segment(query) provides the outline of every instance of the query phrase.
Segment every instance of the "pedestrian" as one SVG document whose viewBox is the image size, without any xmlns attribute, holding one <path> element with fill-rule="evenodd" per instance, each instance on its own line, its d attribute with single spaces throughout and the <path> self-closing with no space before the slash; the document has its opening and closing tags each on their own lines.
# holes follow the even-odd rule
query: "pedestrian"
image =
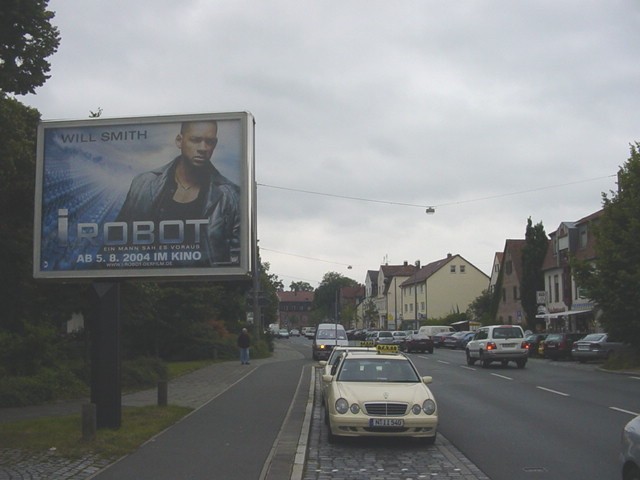
<svg viewBox="0 0 640 480">
<path fill-rule="evenodd" d="M 245 365 L 249 365 L 249 356 L 250 338 L 247 329 L 243 328 L 237 340 L 237 344 L 240 350 L 240 356 L 241 364 Z"/>
</svg>

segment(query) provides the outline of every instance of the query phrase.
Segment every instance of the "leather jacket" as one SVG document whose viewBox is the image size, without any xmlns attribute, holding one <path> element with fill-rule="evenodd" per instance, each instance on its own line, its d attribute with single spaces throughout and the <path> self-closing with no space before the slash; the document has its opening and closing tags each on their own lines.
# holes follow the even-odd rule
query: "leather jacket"
<svg viewBox="0 0 640 480">
<path fill-rule="evenodd" d="M 201 217 L 208 219 L 204 244 L 202 250 L 203 258 L 208 265 L 238 264 L 240 251 L 240 188 L 221 174 L 213 165 L 209 164 L 207 173 L 210 177 Z M 133 180 L 127 196 L 117 218 L 119 222 L 150 221 L 158 222 L 163 216 L 161 209 L 165 199 L 172 197 L 177 189 L 174 179 L 176 165 L 180 157 L 178 156 L 171 162 L 159 168 L 137 175 Z"/>
</svg>

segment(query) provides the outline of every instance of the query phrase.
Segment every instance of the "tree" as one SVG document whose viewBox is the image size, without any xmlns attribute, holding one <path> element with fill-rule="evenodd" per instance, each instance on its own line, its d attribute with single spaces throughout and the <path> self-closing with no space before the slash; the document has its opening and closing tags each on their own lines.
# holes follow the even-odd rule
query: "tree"
<svg viewBox="0 0 640 480">
<path fill-rule="evenodd" d="M 49 77 L 50 64 L 46 59 L 57 51 L 60 40 L 58 29 L 50 23 L 55 14 L 47 9 L 48 0 L 4 0 L 0 9 L 0 95 L 7 93 L 21 94 L 34 93 L 36 87 L 43 85 Z"/>
<path fill-rule="evenodd" d="M 368 298 L 365 302 L 363 306 L 363 323 L 365 328 L 369 328 L 373 326 L 379 317 L 379 313 L 376 305 L 372 298 Z"/>
<path fill-rule="evenodd" d="M 339 291 L 341 287 L 351 287 L 359 285 L 355 280 L 344 276 L 336 272 L 329 272 L 325 274 L 321 283 L 315 291 L 313 305 L 314 313 L 314 317 L 319 320 L 328 319 L 335 319 L 336 315 L 336 309 L 339 299 Z"/>
<path fill-rule="evenodd" d="M 492 310 L 493 294 L 487 289 L 482 292 L 478 297 L 472 301 L 468 308 L 467 317 L 473 320 L 479 321 L 483 324 L 486 324 L 488 320 L 493 318 L 491 315 Z"/>
<path fill-rule="evenodd" d="M 537 302 L 536 291 L 544 291 L 544 277 L 542 268 L 547 249 L 548 239 L 542 221 L 534 226 L 530 217 L 527 222 L 527 226 L 525 236 L 525 244 L 522 251 L 522 267 L 521 294 L 521 302 L 528 328 L 535 331 L 537 308 Z"/>
<path fill-rule="evenodd" d="M 640 233 L 640 143 L 636 142 L 630 149 L 630 157 L 618 172 L 618 192 L 602 193 L 603 213 L 599 220 L 592 228 L 596 240 L 595 258 L 592 262 L 572 260 L 573 273 L 579 286 L 585 289 L 589 298 L 596 302 L 602 313 L 600 320 L 606 331 L 615 339 L 629 342 L 640 354 L 640 264 L 640 250 L 637 245 Z"/>
<path fill-rule="evenodd" d="M 297 281 L 299 282 L 291 282 L 290 286 L 289 287 L 290 291 L 299 292 L 313 292 L 314 290 L 313 286 L 307 282 L 301 281 Z"/>
</svg>

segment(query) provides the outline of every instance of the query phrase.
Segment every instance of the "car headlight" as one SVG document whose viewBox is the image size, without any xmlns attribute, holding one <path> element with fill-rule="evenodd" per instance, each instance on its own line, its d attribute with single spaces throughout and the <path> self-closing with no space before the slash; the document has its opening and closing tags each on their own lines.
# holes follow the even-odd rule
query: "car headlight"
<svg viewBox="0 0 640 480">
<path fill-rule="evenodd" d="M 422 412 L 422 408 L 420 405 L 416 404 L 414 404 L 411 409 L 412 413 L 416 415 L 418 415 Z"/>
<path fill-rule="evenodd" d="M 432 399 L 428 399 L 423 402 L 422 409 L 427 415 L 431 415 L 435 413 L 436 409 L 436 405 L 434 401 Z"/>
<path fill-rule="evenodd" d="M 335 408 L 338 413 L 343 414 L 347 413 L 349 409 L 349 405 L 346 399 L 342 398 L 340 398 L 336 400 L 335 404 Z"/>
<path fill-rule="evenodd" d="M 358 404 L 355 403 L 350 406 L 350 410 L 352 414 L 357 414 L 360 412 L 360 408 Z"/>
</svg>

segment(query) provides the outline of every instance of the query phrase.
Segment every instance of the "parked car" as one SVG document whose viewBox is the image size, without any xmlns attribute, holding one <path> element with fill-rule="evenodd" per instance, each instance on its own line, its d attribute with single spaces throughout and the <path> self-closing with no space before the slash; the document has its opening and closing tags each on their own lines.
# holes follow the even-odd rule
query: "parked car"
<svg viewBox="0 0 640 480">
<path fill-rule="evenodd" d="M 456 332 L 440 332 L 431 336 L 431 337 L 433 341 L 434 347 L 439 348 L 443 346 L 445 338 L 454 334 Z"/>
<path fill-rule="evenodd" d="M 529 344 L 529 356 L 538 356 L 539 354 L 538 352 L 540 344 L 548 335 L 545 333 L 533 333 L 525 337 L 525 341 Z"/>
<path fill-rule="evenodd" d="M 292 329 L 290 332 L 290 336 L 295 336 L 299 337 L 300 335 L 300 331 L 297 329 Z"/>
<path fill-rule="evenodd" d="M 571 354 L 572 344 L 585 336 L 585 333 L 550 333 L 540 344 L 539 351 L 544 358 L 555 360 L 566 358 L 570 358 Z"/>
<path fill-rule="evenodd" d="M 307 338 L 312 339 L 315 337 L 316 331 L 316 327 L 307 327 L 307 329 L 305 335 Z"/>
<path fill-rule="evenodd" d="M 455 349 L 459 348 L 463 349 L 471 338 L 475 335 L 475 332 L 467 331 L 461 331 L 448 336 L 444 337 L 443 346 L 444 347 Z"/>
<path fill-rule="evenodd" d="M 432 382 L 431 376 L 421 377 L 412 362 L 402 353 L 380 353 L 346 352 L 340 359 L 334 375 L 323 375 L 322 381 L 327 383 L 324 398 L 324 419 L 328 427 L 328 441 L 333 442 L 336 436 L 370 436 L 393 437 L 399 436 L 420 438 L 428 444 L 434 444 L 437 435 L 438 415 L 436 402 L 432 393 L 426 385 Z"/>
<path fill-rule="evenodd" d="M 608 338 L 608 334 L 604 333 L 595 333 L 587 335 L 583 338 L 573 343 L 571 351 L 572 358 L 576 359 L 581 363 L 591 360 L 606 360 L 614 353 L 621 349 L 624 345 L 620 342 L 611 342 Z"/>
<path fill-rule="evenodd" d="M 443 332 L 448 332 L 455 333 L 456 330 L 450 326 L 445 326 L 441 325 L 441 326 L 426 325 L 419 328 L 419 333 L 431 336 L 432 337 L 437 334 Z"/>
<path fill-rule="evenodd" d="M 392 331 L 393 340 L 393 344 L 395 344 L 399 346 L 403 345 L 406 339 L 407 333 L 404 331 Z"/>
<path fill-rule="evenodd" d="M 428 335 L 417 333 L 406 335 L 404 345 L 400 347 L 408 353 L 415 352 L 419 352 L 423 353 L 428 352 L 432 354 L 434 349 L 433 339 Z"/>
<path fill-rule="evenodd" d="M 619 456 L 622 474 L 622 480 L 640 480 L 640 416 L 637 416 L 626 424 L 622 433 L 622 441 L 620 454 Z"/>
<path fill-rule="evenodd" d="M 517 325 L 494 325 L 480 328 L 472 340 L 468 342 L 465 350 L 466 354 L 467 364 L 471 366 L 477 361 L 481 362 L 483 368 L 487 368 L 492 361 L 500 361 L 504 367 L 510 361 L 514 361 L 518 368 L 524 368 L 528 359 L 528 344 L 524 339 L 524 333 L 521 327 Z"/>
<path fill-rule="evenodd" d="M 373 341 L 374 345 L 385 344 L 393 344 L 394 339 L 393 335 L 391 331 L 378 331 L 373 337 Z"/>
<path fill-rule="evenodd" d="M 347 351 L 353 352 L 357 351 L 360 352 L 374 352 L 377 350 L 373 347 L 335 346 L 326 361 L 322 360 L 318 363 L 322 369 L 322 375 L 332 375 L 336 373 L 335 368 L 336 368 L 341 356 Z M 323 400 L 327 384 L 323 380 L 322 385 L 322 390 Z"/>
<path fill-rule="evenodd" d="M 288 339 L 290 336 L 289 331 L 286 329 L 280 329 L 278 332 L 277 337 L 280 338 L 284 338 Z"/>
</svg>

